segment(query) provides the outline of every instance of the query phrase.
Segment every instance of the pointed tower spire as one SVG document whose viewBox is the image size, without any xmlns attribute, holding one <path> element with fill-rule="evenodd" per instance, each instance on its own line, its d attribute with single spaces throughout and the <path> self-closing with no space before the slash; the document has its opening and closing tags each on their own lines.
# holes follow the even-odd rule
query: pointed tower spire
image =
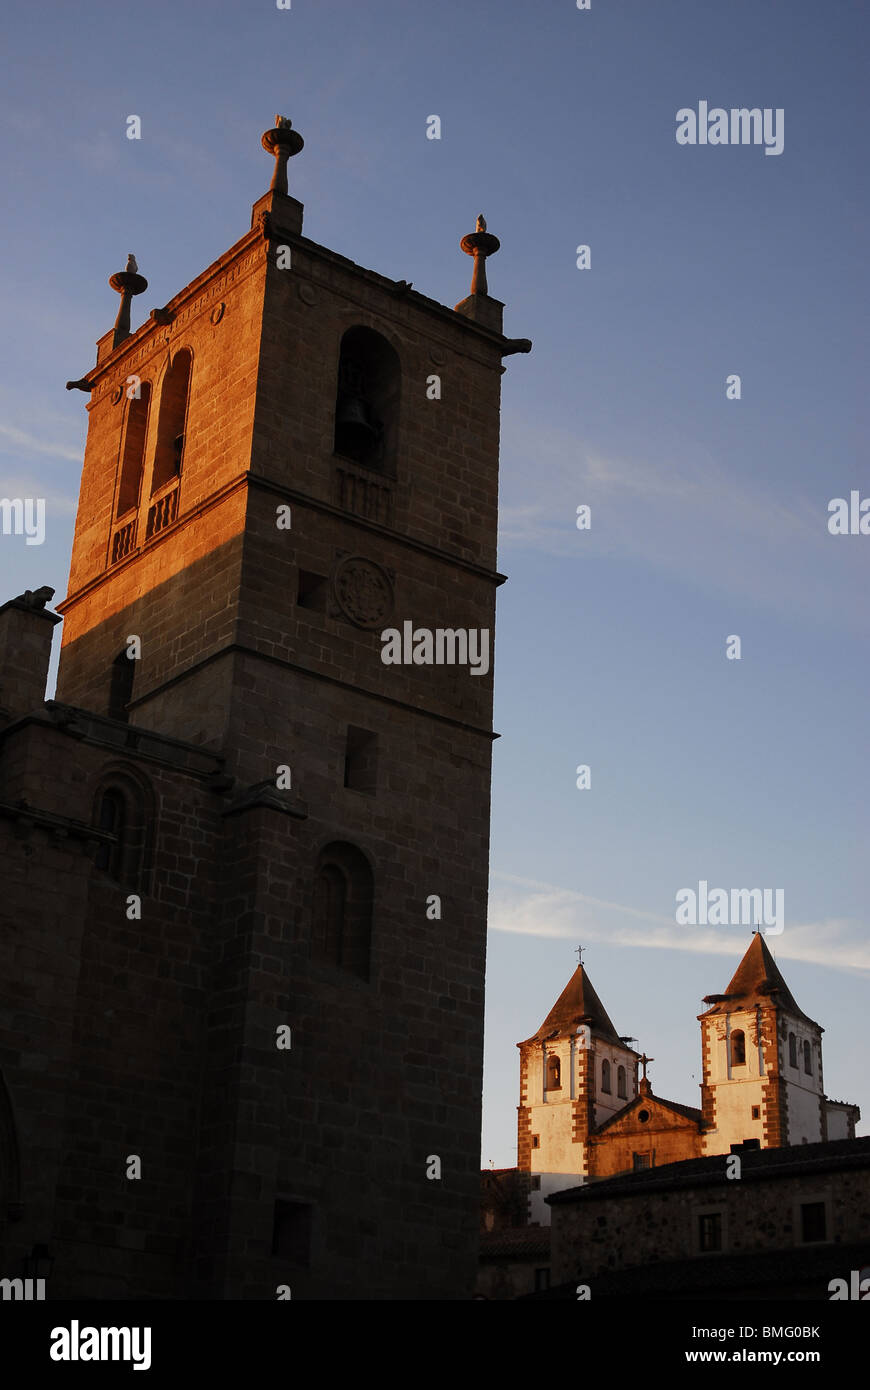
<svg viewBox="0 0 870 1390">
<path fill-rule="evenodd" d="M 594 1035 L 620 1046 L 621 1040 L 590 980 L 582 962 L 576 968 L 571 978 L 533 1038 L 539 1040 L 553 1036 L 569 1036 L 577 1031 L 578 1025 L 587 1024 Z"/>
<path fill-rule="evenodd" d="M 798 1006 L 761 933 L 756 931 L 724 994 L 706 996 L 703 1001 L 713 1006 L 708 1012 L 712 1014 L 729 1013 L 739 1009 L 749 1009 L 758 1004 L 775 1003 L 792 1015 L 818 1027 Z"/>
</svg>

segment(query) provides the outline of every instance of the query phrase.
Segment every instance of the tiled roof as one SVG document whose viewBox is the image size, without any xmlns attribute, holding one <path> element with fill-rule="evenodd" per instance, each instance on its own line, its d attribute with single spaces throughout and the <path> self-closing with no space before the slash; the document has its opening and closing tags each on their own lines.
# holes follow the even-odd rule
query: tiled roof
<svg viewBox="0 0 870 1390">
<path fill-rule="evenodd" d="M 752 1007 L 757 1003 L 768 1004 L 772 1001 L 788 1012 L 818 1027 L 797 1005 L 767 945 L 761 932 L 756 932 L 722 998 L 717 997 L 704 1016 L 719 1014 Z"/>
<path fill-rule="evenodd" d="M 526 1226 L 481 1233 L 480 1240 L 480 1259 L 513 1256 L 519 1258 L 537 1256 L 549 1258 L 550 1248 L 550 1226 Z"/>
<path fill-rule="evenodd" d="M 565 1036 L 575 1032 L 581 1022 L 590 1025 L 593 1034 L 619 1046 L 624 1046 L 582 965 L 578 965 L 571 978 L 541 1026 L 529 1041 L 538 1041 L 554 1035 Z"/>
</svg>

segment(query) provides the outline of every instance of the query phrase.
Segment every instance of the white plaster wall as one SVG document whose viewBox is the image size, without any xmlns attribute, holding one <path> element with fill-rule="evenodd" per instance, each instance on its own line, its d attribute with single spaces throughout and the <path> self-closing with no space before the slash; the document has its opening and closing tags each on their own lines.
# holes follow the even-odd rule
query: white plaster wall
<svg viewBox="0 0 870 1390">
<path fill-rule="evenodd" d="M 826 1105 L 828 1140 L 845 1139 L 849 1137 L 848 1119 L 846 1110 L 842 1107 Z"/>
<path fill-rule="evenodd" d="M 749 1139 L 757 1139 L 763 1144 L 764 1110 L 762 1097 L 765 1069 L 759 1046 L 753 1041 L 757 1026 L 757 1013 L 753 1010 L 735 1012 L 707 1020 L 703 1026 L 710 1056 L 710 1071 L 707 1080 L 714 1087 L 716 1130 L 707 1133 L 704 1138 L 704 1155 L 729 1153 L 731 1145 Z M 746 1064 L 730 1066 L 730 1036 L 738 1029 L 744 1031 Z M 752 1119 L 752 1106 L 760 1107 L 759 1119 Z M 721 1038 L 718 1031 L 724 1019 L 726 1025 Z"/>
<path fill-rule="evenodd" d="M 594 1115 L 595 1123 L 600 1124 L 621 1110 L 634 1099 L 636 1094 L 635 1079 L 635 1057 L 633 1053 L 615 1046 L 604 1044 L 596 1039 L 595 1050 L 595 1094 Z M 601 1088 L 602 1074 L 602 1064 L 605 1059 L 611 1064 L 611 1094 L 604 1093 Z M 617 1097 L 617 1070 L 620 1065 L 624 1066 L 626 1071 L 626 1099 Z"/>
<path fill-rule="evenodd" d="M 808 1027 L 805 1022 L 783 1015 L 780 1029 L 779 1044 L 781 1074 L 786 1083 L 788 1111 L 788 1143 L 793 1144 L 817 1142 L 822 1139 L 819 1100 L 822 1091 L 821 1058 L 821 1037 L 819 1031 Z M 803 1044 L 806 1039 L 811 1043 L 811 1075 L 804 1071 Z M 795 1034 L 797 1047 L 796 1066 L 791 1066 L 789 1039 L 791 1033 Z"/>
<path fill-rule="evenodd" d="M 531 1172 L 575 1173 L 579 1168 L 578 1152 L 583 1146 L 571 1143 L 573 1124 L 571 1100 L 567 1099 L 531 1108 L 531 1131 L 540 1135 L 540 1146 L 531 1150 Z"/>
<path fill-rule="evenodd" d="M 555 1173 L 542 1173 L 541 1178 L 541 1190 L 530 1194 L 530 1220 L 531 1224 L 551 1225 L 551 1209 L 547 1204 L 545 1198 L 552 1193 L 580 1185 L 584 1180 L 578 1175 Z M 582 1161 L 583 1145 L 576 1145 L 580 1157 L 577 1161 Z"/>
</svg>

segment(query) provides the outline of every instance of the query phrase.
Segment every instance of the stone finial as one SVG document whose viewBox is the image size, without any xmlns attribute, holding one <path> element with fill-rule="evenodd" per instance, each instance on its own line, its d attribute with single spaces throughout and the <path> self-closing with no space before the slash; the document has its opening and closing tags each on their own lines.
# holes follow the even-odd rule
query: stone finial
<svg viewBox="0 0 870 1390">
<path fill-rule="evenodd" d="M 488 289 L 485 264 L 486 258 L 499 250 L 500 244 L 498 238 L 487 232 L 485 219 L 481 213 L 477 218 L 476 231 L 463 237 L 460 244 L 462 250 L 474 258 L 470 295 L 488 295 Z"/>
<path fill-rule="evenodd" d="M 303 138 L 297 132 L 292 130 L 292 124 L 289 118 L 276 115 L 274 126 L 263 134 L 261 142 L 264 149 L 275 157 L 275 166 L 270 191 L 288 195 L 287 167 L 288 160 L 300 152 L 304 144 Z"/>
<path fill-rule="evenodd" d="M 110 287 L 122 296 L 114 328 L 112 347 L 116 347 L 130 335 L 130 312 L 132 296 L 143 293 L 148 286 L 147 280 L 139 274 L 135 257 L 131 252 L 128 256 L 126 269 L 111 276 L 109 280 Z"/>
</svg>

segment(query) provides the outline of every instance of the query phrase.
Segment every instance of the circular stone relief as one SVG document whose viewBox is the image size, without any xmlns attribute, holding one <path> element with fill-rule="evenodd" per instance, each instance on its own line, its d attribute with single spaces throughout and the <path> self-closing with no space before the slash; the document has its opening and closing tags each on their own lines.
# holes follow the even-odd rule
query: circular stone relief
<svg viewBox="0 0 870 1390">
<path fill-rule="evenodd" d="M 211 319 L 212 324 L 217 325 L 221 320 L 225 310 L 225 303 L 221 302 L 212 310 Z"/>
<path fill-rule="evenodd" d="M 304 282 L 299 282 L 298 287 L 298 293 L 301 300 L 306 304 L 310 306 L 314 305 L 316 301 L 316 295 L 312 286 Z"/>
<path fill-rule="evenodd" d="M 446 362 L 446 353 L 438 348 L 432 347 L 430 350 L 430 359 L 435 366 L 444 366 Z"/>
<path fill-rule="evenodd" d="M 342 611 L 349 620 L 361 628 L 373 628 L 385 621 L 392 612 L 394 599 L 393 586 L 385 571 L 376 563 L 362 557 L 352 557 L 342 560 L 335 570 L 333 583 L 336 599 Z"/>
<path fill-rule="evenodd" d="M 123 386 L 119 383 L 115 388 L 111 395 L 111 403 L 114 405 L 118 404 L 121 400 L 123 395 Z"/>
</svg>

